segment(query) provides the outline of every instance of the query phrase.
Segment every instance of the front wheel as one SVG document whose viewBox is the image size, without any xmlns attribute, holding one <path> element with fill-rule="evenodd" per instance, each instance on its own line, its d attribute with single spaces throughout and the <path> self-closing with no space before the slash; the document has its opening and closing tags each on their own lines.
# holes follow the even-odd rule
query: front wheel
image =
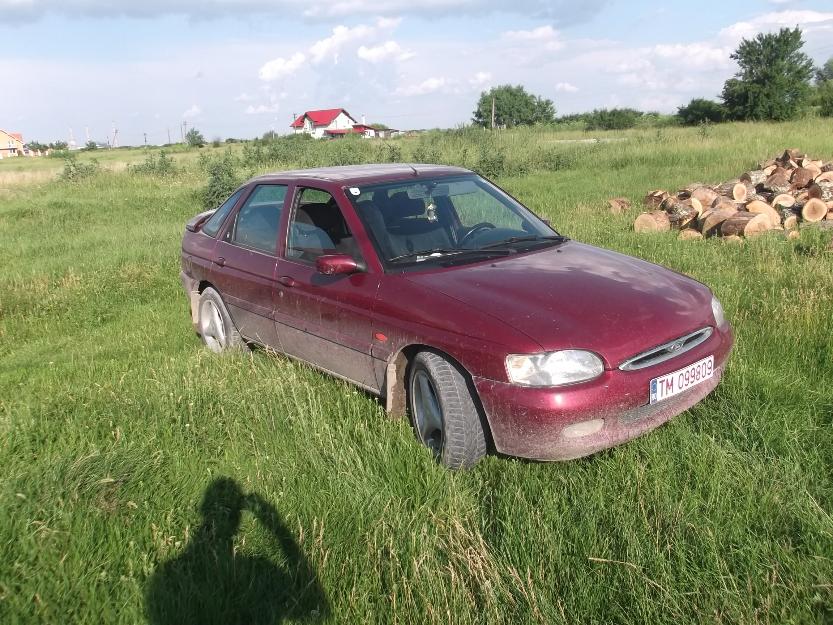
<svg viewBox="0 0 833 625">
<path fill-rule="evenodd" d="M 216 353 L 229 350 L 248 350 L 247 345 L 237 330 L 225 306 L 219 293 L 211 287 L 207 287 L 200 295 L 198 310 L 198 326 L 200 335 L 207 348 Z"/>
<path fill-rule="evenodd" d="M 464 375 L 454 363 L 434 352 L 424 351 L 417 354 L 412 362 L 408 379 L 408 395 L 410 414 L 417 437 L 434 455 L 443 466 L 453 469 L 469 468 L 478 462 L 486 453 L 486 443 L 479 412 Z"/>
</svg>

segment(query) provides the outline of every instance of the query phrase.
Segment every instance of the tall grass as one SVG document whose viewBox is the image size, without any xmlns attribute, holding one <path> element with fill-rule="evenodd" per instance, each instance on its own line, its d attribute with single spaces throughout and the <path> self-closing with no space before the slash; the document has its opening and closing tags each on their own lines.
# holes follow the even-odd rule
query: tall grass
<svg viewBox="0 0 833 625">
<path fill-rule="evenodd" d="M 789 146 L 832 159 L 831 124 L 719 125 L 705 136 L 691 128 L 604 134 L 627 140 L 588 144 L 556 143 L 560 136 L 529 131 L 436 133 L 392 142 L 405 162 L 422 153 L 438 161 L 472 166 L 495 148 L 505 157 L 498 181 L 564 233 L 669 266 L 707 282 L 720 297 L 736 330 L 737 344 L 724 380 L 711 397 L 651 435 L 585 460 L 545 465 L 492 456 L 466 474 L 437 468 L 403 421 L 389 420 L 376 400 L 347 385 L 271 354 L 214 356 L 203 349 L 192 332 L 178 277 L 178 249 L 184 221 L 199 210 L 205 171 L 181 158 L 171 176 L 104 172 L 82 180 L 15 187 L 0 202 L 0 556 L 0 623 L 217 622 L 229 614 L 328 622 L 425 623 L 826 623 L 833 617 L 833 257 L 824 251 L 830 235 L 807 229 L 798 243 L 763 237 L 736 248 L 717 241 L 679 242 L 672 235 L 638 236 L 629 229 L 633 215 L 610 216 L 603 201 L 614 194 L 640 198 L 648 189 L 724 179 Z M 384 143 L 303 143 L 276 162 L 243 160 L 243 147 L 233 152 L 236 173 L 376 157 Z M 250 504 L 207 500 L 217 477 L 231 478 Z M 247 571 L 266 571 L 273 589 L 252 598 Z M 189 596 L 231 601 L 223 614 L 187 600 Z M 166 620 L 151 607 L 174 605 Z M 221 520 L 238 513 L 239 526 Z"/>
</svg>

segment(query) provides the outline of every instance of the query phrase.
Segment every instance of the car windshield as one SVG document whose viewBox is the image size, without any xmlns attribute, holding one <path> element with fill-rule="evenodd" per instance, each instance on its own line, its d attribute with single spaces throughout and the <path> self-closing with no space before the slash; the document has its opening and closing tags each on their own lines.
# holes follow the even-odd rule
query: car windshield
<svg viewBox="0 0 833 625">
<path fill-rule="evenodd" d="M 422 264 L 456 264 L 512 254 L 558 243 L 565 239 L 527 209 L 492 184 L 475 174 L 461 176 L 426 178 L 365 186 L 352 186 L 345 189 L 374 244 L 381 260 L 387 268 L 412 267 Z"/>
</svg>

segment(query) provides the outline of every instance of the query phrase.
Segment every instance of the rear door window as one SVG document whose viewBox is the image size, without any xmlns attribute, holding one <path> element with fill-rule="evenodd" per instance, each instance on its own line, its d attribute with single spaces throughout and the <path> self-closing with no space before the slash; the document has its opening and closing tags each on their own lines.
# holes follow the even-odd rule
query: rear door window
<svg viewBox="0 0 833 625">
<path fill-rule="evenodd" d="M 238 212 L 231 228 L 226 232 L 225 239 L 231 243 L 270 254 L 275 255 L 277 247 L 277 241 L 281 215 L 287 190 L 287 185 L 257 185 Z"/>
<path fill-rule="evenodd" d="M 239 189 L 226 200 L 205 223 L 200 231 L 209 236 L 214 237 L 217 233 L 228 215 L 240 197 L 244 189 Z"/>
</svg>

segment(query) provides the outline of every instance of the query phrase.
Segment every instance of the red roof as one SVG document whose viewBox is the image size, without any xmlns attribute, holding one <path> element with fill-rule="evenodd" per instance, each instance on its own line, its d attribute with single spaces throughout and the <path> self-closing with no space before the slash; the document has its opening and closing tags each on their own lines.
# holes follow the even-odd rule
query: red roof
<svg viewBox="0 0 833 625">
<path fill-rule="evenodd" d="M 297 118 L 291 125 L 292 128 L 302 128 L 304 124 L 304 119 L 309 118 L 314 126 L 327 126 L 342 112 L 352 120 L 352 116 L 343 108 L 338 108 L 334 109 L 330 109 L 307 111 Z"/>
<path fill-rule="evenodd" d="M 21 142 L 22 143 L 23 142 L 23 138 L 21 133 L 9 133 L 11 137 Z"/>
</svg>

